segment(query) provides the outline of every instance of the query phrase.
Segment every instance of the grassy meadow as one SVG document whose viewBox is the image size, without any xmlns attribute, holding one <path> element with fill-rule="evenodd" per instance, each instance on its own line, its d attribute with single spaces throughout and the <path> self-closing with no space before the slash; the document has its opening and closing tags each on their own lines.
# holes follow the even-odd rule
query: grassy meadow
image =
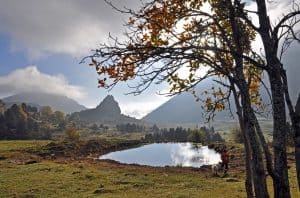
<svg viewBox="0 0 300 198">
<path fill-rule="evenodd" d="M 244 184 L 244 175 L 241 145 L 236 145 L 233 151 L 236 155 L 235 160 L 232 160 L 228 177 L 213 177 L 209 168 L 200 169 L 194 168 L 170 167 L 161 168 L 133 165 L 125 165 L 110 161 L 100 161 L 89 158 L 81 158 L 75 159 L 62 157 L 54 159 L 44 159 L 27 151 L 38 150 L 49 141 L 0 141 L 0 197 L 108 197 L 175 197 L 179 198 L 190 197 L 245 197 Z M 294 164 L 291 163 L 290 173 L 291 179 L 291 188 L 293 197 L 300 197 L 298 190 L 297 192 Z M 272 185 L 269 181 L 270 190 Z"/>
</svg>

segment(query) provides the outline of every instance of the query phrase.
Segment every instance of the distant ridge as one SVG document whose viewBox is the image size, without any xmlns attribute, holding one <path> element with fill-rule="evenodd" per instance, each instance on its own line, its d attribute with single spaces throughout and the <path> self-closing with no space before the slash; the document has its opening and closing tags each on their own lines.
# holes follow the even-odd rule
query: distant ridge
<svg viewBox="0 0 300 198">
<path fill-rule="evenodd" d="M 196 102 L 196 98 L 190 93 L 185 92 L 175 96 L 168 101 L 157 108 L 142 118 L 142 121 L 153 123 L 162 124 L 176 124 L 174 123 L 183 124 L 202 123 L 206 121 L 204 117 L 204 109 L 200 106 L 204 104 L 201 102 Z M 231 95 L 230 101 L 230 105 L 232 113 L 234 117 L 233 118 L 229 110 L 228 103 L 224 111 L 216 112 L 214 119 L 214 121 L 226 121 L 224 122 L 233 121 L 237 118 L 235 105 L 233 97 Z M 206 80 L 200 85 L 196 89 L 196 94 L 200 97 L 202 97 L 201 94 L 213 86 L 216 87 L 221 87 L 217 85 L 210 80 Z M 269 95 L 263 86 L 260 92 L 262 100 L 264 104 L 270 104 Z M 268 108 L 263 118 L 262 114 L 257 114 L 259 119 L 268 119 L 267 115 L 269 110 Z M 291 100 L 295 101 L 295 97 Z M 269 85 L 267 82 L 265 84 Z M 298 91 L 295 92 L 298 93 Z"/>
<path fill-rule="evenodd" d="M 151 123 L 164 124 L 177 124 L 198 123 L 202 123 L 206 121 L 203 114 L 203 110 L 201 106 L 204 103 L 200 102 L 196 102 L 196 98 L 190 93 L 186 92 L 175 96 L 168 101 L 157 108 L 142 118 L 142 121 Z M 234 119 L 230 115 L 229 109 L 221 112 L 217 112 L 214 120 L 219 121 L 229 121 Z M 213 85 L 212 81 L 206 80 L 208 81 L 203 82 L 202 86 L 199 86 L 196 90 L 196 94 L 200 94 L 206 89 Z M 234 112 L 234 105 L 230 105 L 232 106 Z"/>
<path fill-rule="evenodd" d="M 15 103 L 19 104 L 20 103 L 25 103 L 29 104 L 33 106 L 41 107 L 42 106 L 50 106 L 55 110 L 59 110 L 64 112 L 65 113 L 71 113 L 79 111 L 86 109 L 87 108 L 82 105 L 81 105 L 74 100 L 65 96 L 54 94 L 45 93 L 31 92 L 33 93 L 26 92 L 28 93 L 23 93 L 10 96 L 3 99 L 2 99 L 6 106 L 10 106 Z"/>
<path fill-rule="evenodd" d="M 203 115 L 203 110 L 201 107 L 201 102 L 196 102 L 194 97 L 189 93 L 185 93 L 174 97 L 165 103 L 142 118 L 142 122 L 143 121 L 151 123 L 166 124 L 176 123 L 180 124 L 189 123 L 202 123 L 206 121 Z M 232 120 L 228 111 L 222 112 L 217 112 L 215 120 L 223 121 Z"/>
<path fill-rule="evenodd" d="M 114 124 L 123 123 L 127 123 L 140 122 L 137 119 L 121 114 L 121 110 L 118 103 L 114 98 L 112 95 L 108 95 L 96 108 L 84 110 L 80 112 L 73 113 L 72 116 L 78 116 L 81 121 L 84 121 L 92 123 L 110 123 Z"/>
</svg>

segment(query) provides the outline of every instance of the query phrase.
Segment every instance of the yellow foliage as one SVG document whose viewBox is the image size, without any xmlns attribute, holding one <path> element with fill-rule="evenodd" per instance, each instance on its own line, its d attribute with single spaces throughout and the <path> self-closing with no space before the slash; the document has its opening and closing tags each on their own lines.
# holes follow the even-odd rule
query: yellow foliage
<svg viewBox="0 0 300 198">
<path fill-rule="evenodd" d="M 76 128 L 72 127 L 68 128 L 67 128 L 65 132 L 65 140 L 70 141 L 79 141 L 80 137 L 80 133 L 78 132 Z"/>
</svg>

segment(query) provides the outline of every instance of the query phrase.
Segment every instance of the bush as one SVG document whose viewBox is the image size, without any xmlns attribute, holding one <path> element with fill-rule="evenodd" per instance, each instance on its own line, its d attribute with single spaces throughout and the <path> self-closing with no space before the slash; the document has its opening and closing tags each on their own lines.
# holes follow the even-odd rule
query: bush
<svg viewBox="0 0 300 198">
<path fill-rule="evenodd" d="M 70 128 L 68 128 L 65 132 L 65 140 L 68 141 L 79 141 L 80 137 L 80 133 L 78 132 L 76 128 L 72 127 Z"/>
<path fill-rule="evenodd" d="M 195 143 L 203 143 L 204 141 L 204 136 L 203 132 L 198 129 L 194 129 L 188 137 L 188 141 Z"/>
</svg>

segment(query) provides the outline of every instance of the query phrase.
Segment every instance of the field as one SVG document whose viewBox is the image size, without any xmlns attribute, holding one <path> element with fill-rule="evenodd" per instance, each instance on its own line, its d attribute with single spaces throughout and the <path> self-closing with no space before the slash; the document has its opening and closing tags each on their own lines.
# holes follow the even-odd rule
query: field
<svg viewBox="0 0 300 198">
<path fill-rule="evenodd" d="M 36 155 L 32 154 L 27 150 L 38 150 L 49 141 L 0 141 L 0 197 L 108 197 L 182 197 L 245 197 L 244 186 L 244 175 L 242 155 L 242 150 L 240 145 L 235 145 L 235 160 L 232 160 L 231 167 L 228 177 L 213 177 L 209 168 L 201 168 L 203 169 L 174 167 L 156 168 L 134 165 L 125 165 L 110 161 L 100 161 L 89 158 L 77 158 L 79 159 L 61 157 L 54 159 L 43 159 Z M 295 172 L 293 159 L 290 159 L 291 165 L 290 171 L 291 181 L 291 189 L 294 197 L 300 197 L 296 187 Z M 270 190 L 272 184 L 269 182 Z"/>
</svg>

